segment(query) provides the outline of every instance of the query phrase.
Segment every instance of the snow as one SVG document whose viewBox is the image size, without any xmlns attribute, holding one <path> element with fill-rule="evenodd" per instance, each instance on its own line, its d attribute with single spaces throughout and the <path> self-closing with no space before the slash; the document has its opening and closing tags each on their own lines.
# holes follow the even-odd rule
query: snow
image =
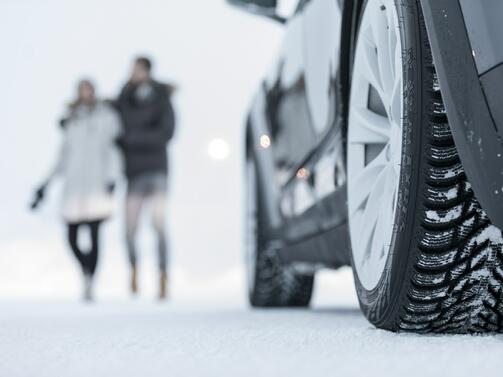
<svg viewBox="0 0 503 377">
<path fill-rule="evenodd" d="M 462 205 L 459 205 L 444 213 L 440 214 L 439 212 L 434 210 L 430 210 L 426 211 L 426 213 L 427 219 L 431 220 L 435 222 L 448 222 L 458 218 L 461 214 L 462 210 Z"/>
<path fill-rule="evenodd" d="M 155 302 L 155 255 L 144 255 L 140 277 L 141 300 L 130 300 L 127 295 L 127 266 L 121 249 L 108 249 L 104 255 L 96 286 L 97 303 L 85 305 L 70 300 L 80 294 L 80 283 L 77 266 L 63 245 L 50 238 L 46 243 L 16 242 L 2 250 L 0 259 L 0 377 L 147 376 L 310 376 L 408 376 L 439 375 L 473 376 L 498 373 L 503 355 L 502 336 L 420 336 L 408 334 L 393 334 L 373 328 L 362 315 L 358 307 L 350 268 L 335 272 L 321 271 L 317 276 L 313 310 L 268 310 L 252 311 L 246 307 L 243 268 L 232 268 L 218 275 L 199 277 L 179 263 L 173 266 L 173 302 L 164 305 Z"/>
<path fill-rule="evenodd" d="M 310 310 L 252 310 L 240 305 L 219 305 L 201 304 L 197 306 L 178 303 L 161 304 L 146 301 L 97 303 L 89 305 L 67 302 L 5 302 L 0 305 L 0 375 L 12 377 L 23 376 L 53 377 L 58 376 L 193 376 L 366 376 L 422 376 L 427 375 L 470 376 L 500 373 L 501 359 L 503 355 L 502 336 L 422 336 L 407 334 L 395 334 L 375 329 L 369 325 L 355 305 L 318 306 Z"/>
<path fill-rule="evenodd" d="M 458 195 L 458 187 L 455 187 L 451 188 L 447 191 L 443 193 L 443 198 L 446 200 L 451 200 L 457 197 Z"/>
</svg>

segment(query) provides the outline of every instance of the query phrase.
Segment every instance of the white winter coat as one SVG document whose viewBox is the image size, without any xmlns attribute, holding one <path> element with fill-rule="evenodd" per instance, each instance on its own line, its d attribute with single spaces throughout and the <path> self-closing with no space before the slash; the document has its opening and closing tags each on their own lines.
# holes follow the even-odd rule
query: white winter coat
<svg viewBox="0 0 503 377">
<path fill-rule="evenodd" d="M 115 142 L 120 133 L 121 127 L 119 116 L 111 106 L 103 103 L 98 103 L 92 108 L 81 106 L 77 108 L 65 124 L 63 142 L 56 166 L 50 177 L 62 176 L 64 183 L 62 206 L 62 214 L 65 221 L 71 223 L 106 219 L 113 213 L 113 195 L 106 189 L 117 180 L 122 170 L 121 156 Z"/>
</svg>

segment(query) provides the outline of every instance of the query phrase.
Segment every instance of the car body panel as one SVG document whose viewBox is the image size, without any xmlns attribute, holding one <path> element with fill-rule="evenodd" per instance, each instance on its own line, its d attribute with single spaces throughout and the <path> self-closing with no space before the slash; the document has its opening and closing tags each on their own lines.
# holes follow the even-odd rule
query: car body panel
<svg viewBox="0 0 503 377">
<path fill-rule="evenodd" d="M 499 64 L 480 77 L 480 79 L 484 93 L 486 99 L 493 119 L 498 132 L 498 138 L 503 140 L 503 68 L 503 64 Z"/>
<path fill-rule="evenodd" d="M 502 21 L 503 11 L 503 1 L 499 0 L 481 0 L 477 1 L 471 0 L 460 0 L 461 9 L 465 23 L 468 36 L 472 49 L 478 73 L 482 75 L 503 62 L 503 25 Z"/>
<path fill-rule="evenodd" d="M 474 58 L 481 81 L 482 87 L 490 109 L 493 118 L 497 128 L 499 137 L 503 139 L 503 108 L 502 104 L 503 92 L 501 88 L 503 85 L 503 22 L 500 20 L 503 15 L 503 1 L 499 0 L 486 0 L 480 1 L 464 0 L 460 0 L 461 7 Z"/>
<path fill-rule="evenodd" d="M 503 83 L 494 87 L 484 83 L 484 76 L 479 77 L 479 71 L 484 70 L 488 57 L 478 69 L 460 3 L 456 0 L 423 0 L 421 1 L 440 85 L 454 139 L 464 168 L 478 200 L 494 224 L 503 229 L 503 149 L 502 136 L 489 106 L 500 108 L 495 103 L 500 103 L 503 96 Z M 476 55 L 490 57 L 497 54 L 481 51 L 482 44 L 478 44 Z M 496 25 L 488 17 L 487 24 L 491 24 L 492 31 L 499 29 L 503 34 L 503 23 Z M 484 1 L 471 3 L 470 10 L 479 6 L 481 10 L 485 5 Z M 484 48 L 491 48 L 491 43 L 487 43 Z M 480 11 L 479 16 L 485 13 Z"/>
</svg>

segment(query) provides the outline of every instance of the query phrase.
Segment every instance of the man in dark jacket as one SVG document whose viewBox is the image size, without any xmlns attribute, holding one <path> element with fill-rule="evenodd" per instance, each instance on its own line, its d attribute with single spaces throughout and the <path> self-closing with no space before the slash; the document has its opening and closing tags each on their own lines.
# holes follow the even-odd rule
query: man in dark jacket
<svg viewBox="0 0 503 377">
<path fill-rule="evenodd" d="M 167 242 L 165 228 L 165 214 L 168 164 L 167 151 L 167 144 L 173 136 L 175 125 L 174 111 L 171 102 L 171 97 L 174 87 L 154 81 L 151 75 L 152 64 L 148 58 L 140 57 L 135 60 L 130 80 L 123 89 L 117 102 L 117 106 L 121 116 L 124 128 L 122 136 L 118 141 L 124 153 L 126 175 L 128 182 L 126 205 L 126 234 L 129 257 L 131 265 L 131 290 L 134 295 L 137 291 L 137 267 L 136 236 L 140 215 L 145 201 L 150 201 L 153 224 L 158 238 L 159 268 L 160 275 L 159 298 L 164 299 L 167 294 Z"/>
</svg>

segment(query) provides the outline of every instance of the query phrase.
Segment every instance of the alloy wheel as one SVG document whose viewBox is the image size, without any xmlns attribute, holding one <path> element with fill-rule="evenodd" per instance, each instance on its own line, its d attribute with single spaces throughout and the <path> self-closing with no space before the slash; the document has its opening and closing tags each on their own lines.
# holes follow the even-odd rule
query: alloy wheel
<svg viewBox="0 0 503 377">
<path fill-rule="evenodd" d="M 376 287 L 384 271 L 391 247 L 398 198 L 401 166 L 403 129 L 402 125 L 403 101 L 403 68 L 399 23 L 395 4 L 393 0 L 369 0 L 362 16 L 355 55 L 350 102 L 348 140 L 348 203 L 350 232 L 354 266 L 360 282 L 366 289 L 370 290 Z"/>
</svg>

